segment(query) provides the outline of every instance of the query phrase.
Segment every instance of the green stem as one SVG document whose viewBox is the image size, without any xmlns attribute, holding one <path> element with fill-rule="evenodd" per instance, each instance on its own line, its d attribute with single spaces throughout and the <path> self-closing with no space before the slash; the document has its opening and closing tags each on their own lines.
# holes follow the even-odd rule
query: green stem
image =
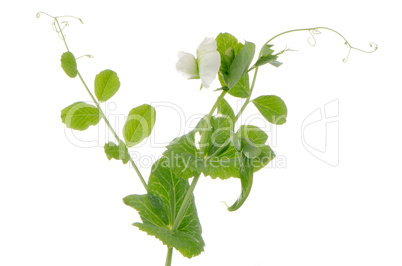
<svg viewBox="0 0 402 266">
<path fill-rule="evenodd" d="M 307 28 L 291 30 L 278 34 L 273 37 L 266 42 L 263 47 L 268 44 L 273 40 L 282 35 L 289 33 L 301 31 L 309 31 L 312 37 L 314 38 L 313 34 L 320 34 L 319 30 L 321 29 L 330 31 L 336 34 L 342 38 L 345 42 L 349 49 L 348 53 L 346 58 L 343 59 L 343 62 L 347 62 L 351 49 L 366 53 L 371 53 L 375 52 L 378 48 L 378 45 L 374 43 L 370 43 L 370 47 L 372 47 L 371 51 L 368 51 L 357 48 L 351 45 L 349 42 L 343 35 L 336 31 L 330 28 L 324 27 L 315 27 L 313 28 Z M 261 55 L 262 50 L 261 48 L 260 55 Z M 314 45 L 315 44 L 311 45 L 314 46 Z"/>
<path fill-rule="evenodd" d="M 59 26 L 60 34 L 64 43 L 66 47 L 67 51 L 70 51 L 68 47 L 67 42 L 66 42 L 64 34 L 63 35 L 62 29 L 57 19 L 57 17 L 54 17 L 55 23 L 56 21 L 58 28 Z"/>
<path fill-rule="evenodd" d="M 201 174 L 199 173 L 199 174 L 195 175 L 188 190 L 187 191 L 179 210 L 173 223 L 171 231 L 174 232 L 178 229 L 182 220 L 190 200 L 193 195 L 194 190 L 199 180 Z M 215 103 L 208 114 L 207 117 L 208 121 L 211 118 L 214 112 L 226 94 L 228 92 L 224 91 L 223 91 L 219 97 L 217 99 Z M 168 251 L 166 259 L 166 263 L 165 266 L 171 266 L 171 264 L 173 249 L 170 247 L 168 247 Z M 206 139 L 202 137 L 200 141 L 201 157 L 203 157 L 205 146 Z"/>
<path fill-rule="evenodd" d="M 349 42 L 338 32 L 329 28 L 323 27 L 317 27 L 313 28 L 308 28 L 298 29 L 286 31 L 276 35 L 267 41 L 262 47 L 260 51 L 259 56 L 260 57 L 262 53 L 262 48 L 268 44 L 275 39 L 283 35 L 290 33 L 301 31 L 308 31 L 312 34 L 320 29 L 325 29 L 333 32 L 337 34 L 341 37 L 342 37 L 345 42 L 349 47 L 350 49 L 354 49 L 368 53 L 367 52 L 353 47 L 354 46 L 351 46 Z M 249 103 L 254 87 L 258 71 L 258 67 L 255 67 L 255 70 L 254 75 L 250 89 L 250 91 L 249 95 L 236 116 L 235 119 L 234 123 L 236 123 L 239 118 Z M 254 68 L 250 68 L 249 71 L 253 69 Z"/>
<path fill-rule="evenodd" d="M 194 177 L 192 182 L 186 194 L 175 220 L 172 227 L 171 231 L 173 232 L 177 231 L 178 228 L 181 222 L 185 212 L 187 208 L 188 203 L 190 199 L 193 195 L 193 192 L 200 177 L 200 173 L 195 176 Z"/>
<path fill-rule="evenodd" d="M 223 99 L 227 92 L 226 91 L 222 91 L 221 95 L 218 97 L 214 105 L 211 109 L 209 113 L 208 114 L 208 118 L 211 118 L 212 115 L 220 103 L 222 99 Z"/>
<path fill-rule="evenodd" d="M 221 95 L 218 97 L 214 105 L 211 109 L 207 116 L 207 121 L 209 122 L 214 112 L 220 103 L 222 99 L 223 99 L 227 92 L 226 91 L 222 91 Z M 204 151 L 206 147 L 207 135 L 208 134 L 204 134 L 201 136 L 200 143 L 200 157 L 202 158 L 206 157 L 204 155 Z"/>
<path fill-rule="evenodd" d="M 95 104 L 101 115 L 101 116 L 110 130 L 119 144 L 121 141 L 117 134 L 106 117 L 98 102 L 89 89 L 86 83 L 82 77 L 79 71 L 78 70 L 78 75 L 80 79 L 86 90 Z M 138 168 L 132 158 L 129 155 L 129 160 L 141 181 L 141 182 L 146 190 L 148 191 L 147 184 L 144 179 Z M 45 13 L 41 12 L 37 14 L 43 13 L 53 18 L 55 21 L 59 30 L 59 32 L 66 47 L 67 51 L 70 51 L 67 44 L 66 40 L 61 27 L 58 21 L 57 17 L 53 17 Z M 82 19 L 79 19 L 81 22 L 82 23 Z"/>
<path fill-rule="evenodd" d="M 172 261 L 173 249 L 172 247 L 168 247 L 168 251 L 166 259 L 165 266 L 171 266 Z"/>
<path fill-rule="evenodd" d="M 120 143 L 120 139 L 108 120 L 105 115 L 98 102 L 93 95 L 89 89 L 87 85 L 79 72 L 78 71 L 78 75 L 86 90 L 92 99 L 99 111 L 101 115 L 101 116 L 117 141 L 119 143 Z M 147 185 L 143 177 L 135 163 L 131 157 L 132 156 L 129 156 L 129 160 L 131 164 L 136 172 L 141 181 L 141 182 L 146 190 L 148 190 L 147 187 Z"/>
<path fill-rule="evenodd" d="M 181 222 L 186 209 L 187 209 L 188 202 L 193 194 L 193 192 L 198 181 L 200 177 L 200 174 L 197 174 L 193 179 L 193 180 L 186 194 L 178 213 L 174 221 L 172 228 L 172 232 L 175 232 L 178 228 Z M 208 119 L 210 119 L 213 113 L 219 104 L 226 94 L 226 91 L 223 91 L 214 104 L 207 116 Z M 202 158 L 204 152 L 206 139 L 202 138 L 201 138 L 200 142 L 201 156 Z"/>
<path fill-rule="evenodd" d="M 258 67 L 255 68 L 253 79 L 252 82 L 250 89 L 249 95 L 246 100 L 242 106 L 240 110 L 237 114 L 234 121 L 232 122 L 235 124 L 247 106 L 249 104 L 252 93 L 255 85 L 256 79 L 258 72 Z"/>
</svg>

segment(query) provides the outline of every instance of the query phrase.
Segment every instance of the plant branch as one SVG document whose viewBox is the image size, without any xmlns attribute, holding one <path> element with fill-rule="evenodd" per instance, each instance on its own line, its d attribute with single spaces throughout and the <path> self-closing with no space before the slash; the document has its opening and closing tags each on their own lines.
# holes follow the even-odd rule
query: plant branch
<svg viewBox="0 0 402 266">
<path fill-rule="evenodd" d="M 80 73 L 78 71 L 78 75 L 86 90 L 90 96 L 97 107 L 102 117 L 109 129 L 112 133 L 118 143 L 120 143 L 120 139 L 108 120 L 105 115 L 98 102 L 93 95 L 86 84 Z M 133 160 L 131 156 L 129 156 L 129 160 L 131 164 L 136 172 L 141 181 L 141 182 L 146 190 L 148 190 L 147 185 L 143 177 L 138 168 Z"/>
<path fill-rule="evenodd" d="M 168 247 L 168 250 L 166 259 L 165 266 L 171 266 L 172 261 L 173 249 L 172 247 Z"/>
<path fill-rule="evenodd" d="M 198 182 L 201 175 L 201 173 L 197 173 L 199 174 L 195 175 L 187 192 L 178 212 L 173 224 L 171 231 L 174 232 L 178 229 L 182 220 L 188 205 L 189 201 L 193 195 L 194 190 Z M 223 99 L 227 92 L 223 91 L 219 97 L 217 99 L 207 116 L 208 121 L 209 120 L 221 101 Z M 171 264 L 173 249 L 170 247 L 168 247 L 168 251 L 165 266 L 171 266 Z M 200 141 L 201 157 L 203 157 L 205 146 L 206 139 L 202 137 Z"/>
<path fill-rule="evenodd" d="M 110 130 L 117 141 L 119 143 L 120 143 L 120 139 L 108 120 L 105 115 L 98 102 L 89 89 L 86 83 L 78 70 L 77 69 L 78 75 L 79 77 L 86 90 L 95 104 L 100 113 L 101 116 Z M 67 50 L 68 51 L 70 51 L 67 44 L 65 37 L 63 33 L 63 29 L 60 24 L 57 18 L 43 12 L 41 12 L 37 13 L 37 18 L 39 18 L 42 13 L 54 19 L 54 24 L 56 32 L 60 35 L 64 43 Z M 148 191 L 147 184 L 144 179 L 138 168 L 133 160 L 131 156 L 129 156 L 129 160 L 141 181 L 141 182 L 146 190 Z M 77 19 L 82 23 L 82 20 L 78 18 L 70 16 L 62 16 L 65 17 L 71 17 Z M 123 141 L 124 145 L 126 145 Z"/>
<path fill-rule="evenodd" d="M 246 100 L 242 106 L 240 110 L 237 114 L 234 121 L 233 120 L 233 124 L 235 124 L 247 106 L 249 104 L 252 93 L 255 85 L 256 79 L 258 72 L 258 67 L 255 68 L 253 79 L 252 82 L 250 89 L 249 95 Z"/>
</svg>

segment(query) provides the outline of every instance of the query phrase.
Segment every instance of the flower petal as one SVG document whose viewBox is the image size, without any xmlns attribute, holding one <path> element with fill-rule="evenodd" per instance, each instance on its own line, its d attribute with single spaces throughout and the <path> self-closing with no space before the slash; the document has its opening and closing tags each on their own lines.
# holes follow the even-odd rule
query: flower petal
<svg viewBox="0 0 402 266">
<path fill-rule="evenodd" d="M 210 52 L 216 51 L 217 49 L 217 44 L 215 39 L 206 37 L 201 43 L 198 47 L 197 50 L 196 55 L 197 53 L 197 58 L 199 58 Z"/>
<path fill-rule="evenodd" d="M 198 58 L 198 61 L 199 75 L 202 81 L 203 87 L 208 88 L 212 82 L 215 78 L 219 70 L 221 62 L 221 60 L 219 52 L 215 50 L 216 51 L 209 52 Z"/>
<path fill-rule="evenodd" d="M 194 79 L 199 78 L 198 69 L 195 57 L 191 54 L 189 53 L 179 52 L 178 55 L 179 59 L 177 63 L 176 64 L 176 70 L 186 78 L 190 79 Z"/>
</svg>

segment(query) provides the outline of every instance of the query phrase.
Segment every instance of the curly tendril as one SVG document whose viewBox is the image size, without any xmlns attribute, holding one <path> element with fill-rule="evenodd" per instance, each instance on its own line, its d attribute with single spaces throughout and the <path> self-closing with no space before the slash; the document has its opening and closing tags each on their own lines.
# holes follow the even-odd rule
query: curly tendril
<svg viewBox="0 0 402 266">
<path fill-rule="evenodd" d="M 84 22 L 80 18 L 72 16 L 52 16 L 49 14 L 45 12 L 39 12 L 36 14 L 36 18 L 40 18 L 42 14 L 47 16 L 53 19 L 52 26 L 53 29 L 59 36 L 63 41 L 68 51 L 69 51 L 69 49 L 65 40 L 66 39 L 66 35 L 63 32 L 64 29 L 69 26 L 69 22 L 67 21 L 61 21 L 60 23 L 58 19 L 63 18 L 70 18 L 75 19 L 81 22 L 82 25 L 83 23 Z"/>
<path fill-rule="evenodd" d="M 312 29 L 314 30 L 309 30 L 309 34 L 310 32 L 311 37 L 310 36 L 307 40 L 310 46 L 315 46 L 317 42 L 316 43 L 316 39 L 314 35 L 321 34 L 320 30 L 319 32 L 318 29 Z M 312 40 L 315 42 L 311 42 L 311 38 Z"/>
<path fill-rule="evenodd" d="M 76 60 L 77 60 L 84 57 L 90 58 L 94 58 L 94 56 L 89 54 L 85 54 L 87 55 L 82 55 L 76 58 Z"/>
<path fill-rule="evenodd" d="M 66 15 L 64 16 L 55 16 L 57 17 L 52 16 L 45 12 L 39 12 L 36 14 L 36 18 L 40 18 L 42 14 L 50 17 L 54 19 L 55 20 L 59 18 L 72 18 L 77 20 L 80 21 L 81 24 L 84 24 L 81 18 L 80 18 L 73 16 Z"/>
<path fill-rule="evenodd" d="M 347 46 L 348 50 L 347 56 L 341 60 L 344 62 L 344 63 L 348 61 L 350 54 L 351 50 L 355 50 L 366 53 L 371 53 L 375 52 L 378 48 L 378 46 L 376 43 L 372 42 L 368 45 L 373 49 L 369 50 L 365 50 L 357 48 L 351 45 L 347 39 L 342 35 L 338 32 L 330 28 L 324 27 L 316 27 L 314 28 L 308 28 L 292 30 L 281 33 L 275 36 L 269 40 L 264 44 L 264 46 L 268 44 L 272 41 L 278 37 L 288 33 L 296 32 L 301 31 L 307 31 L 309 32 L 311 36 L 307 39 L 308 43 L 312 46 L 315 46 L 317 42 L 315 36 L 316 35 L 321 34 L 321 33 L 320 29 L 325 30 L 327 30 L 335 33 L 339 36 L 345 41 L 345 45 Z M 260 57 L 262 55 L 261 54 L 262 50 L 260 53 Z"/>
</svg>

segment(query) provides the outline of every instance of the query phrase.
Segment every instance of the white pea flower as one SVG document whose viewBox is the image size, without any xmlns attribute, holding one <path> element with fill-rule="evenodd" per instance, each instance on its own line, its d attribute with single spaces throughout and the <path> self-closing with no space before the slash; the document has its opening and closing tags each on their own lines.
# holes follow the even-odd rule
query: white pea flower
<svg viewBox="0 0 402 266">
<path fill-rule="evenodd" d="M 221 62 L 220 55 L 217 49 L 217 44 L 214 38 L 210 38 L 206 37 L 198 47 L 196 52 L 197 58 L 195 58 L 193 54 L 182 52 L 178 53 L 179 60 L 176 64 L 176 68 L 178 72 L 182 74 L 185 78 L 190 79 L 201 79 L 203 87 L 208 88 L 212 82 L 215 78 L 219 70 Z"/>
</svg>

